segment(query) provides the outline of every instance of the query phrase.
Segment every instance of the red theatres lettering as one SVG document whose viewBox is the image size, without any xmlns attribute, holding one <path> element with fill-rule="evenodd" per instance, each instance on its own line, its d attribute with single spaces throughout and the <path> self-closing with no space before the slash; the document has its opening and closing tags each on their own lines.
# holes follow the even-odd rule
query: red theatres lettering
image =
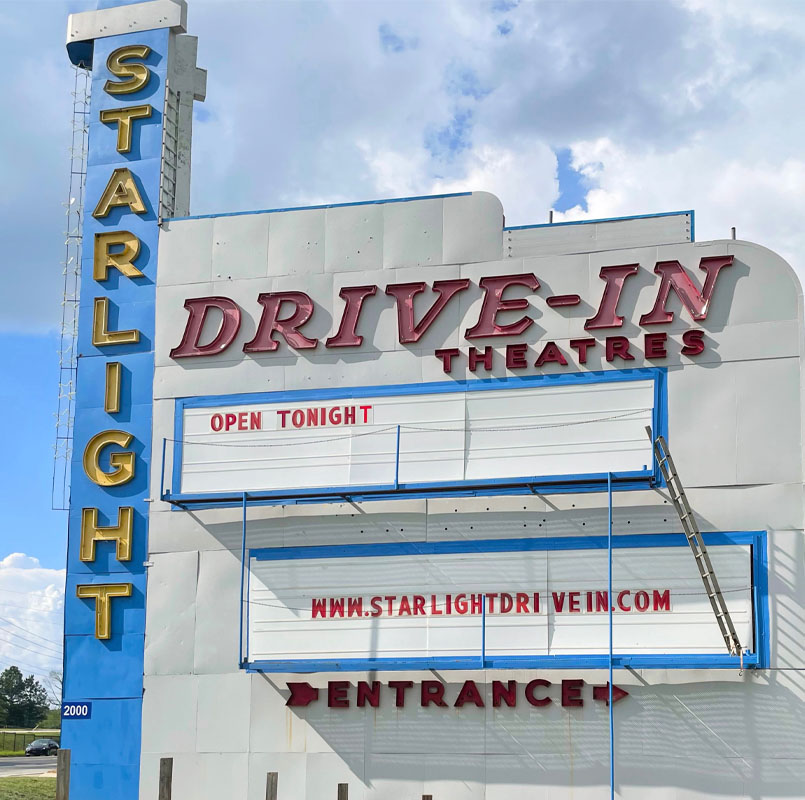
<svg viewBox="0 0 805 800">
<path fill-rule="evenodd" d="M 613 333 L 601 339 L 589 338 L 570 339 L 565 348 L 554 341 L 540 341 L 532 352 L 526 343 L 506 344 L 504 356 L 489 345 L 469 348 L 466 355 L 469 372 L 492 372 L 497 358 L 508 370 L 568 365 L 568 350 L 575 351 L 580 366 L 592 360 L 621 364 L 635 360 L 636 341 Z M 463 332 L 466 340 L 520 336 L 534 326 L 534 319 L 526 313 L 530 304 L 528 296 L 544 288 L 534 273 L 482 277 L 477 284 L 482 297 L 477 320 Z M 694 322 L 705 321 L 710 310 L 720 272 L 733 264 L 733 255 L 703 257 L 698 267 L 706 274 L 701 287 L 678 261 L 657 261 L 653 271 L 660 279 L 652 309 L 638 318 L 641 327 L 673 323 L 675 313 L 667 308 L 672 292 Z M 298 351 L 317 349 L 320 340 L 304 332 L 315 313 L 315 303 L 304 291 L 262 292 L 256 299 L 263 309 L 253 338 L 242 346 L 244 352 L 252 354 L 276 352 L 282 343 Z M 386 285 L 384 292 L 395 301 L 398 340 L 402 344 L 417 344 L 449 305 L 455 310 L 457 295 L 470 291 L 471 281 L 467 278 L 434 281 L 430 286 L 424 281 Z M 184 304 L 189 314 L 180 343 L 170 351 L 173 358 L 219 355 L 232 345 L 241 327 L 241 310 L 231 298 L 216 296 L 187 299 Z M 585 320 L 584 328 L 590 332 L 623 328 L 625 318 L 624 307 L 635 295 L 640 282 L 633 282 L 641 267 L 635 263 L 601 267 L 599 275 L 604 287 L 594 315 Z M 365 304 L 378 302 L 379 287 L 374 284 L 342 287 L 338 293 L 344 304 L 336 332 L 324 341 L 325 348 L 362 347 L 365 335 L 358 332 Z M 643 334 L 642 350 L 649 361 L 668 358 L 668 335 L 656 332 Z M 704 331 L 692 329 L 683 332 L 680 354 L 691 357 L 705 351 Z M 567 316 L 582 301 L 578 294 L 544 296 L 545 306 Z M 434 351 L 448 374 L 465 354 L 455 347 Z"/>
</svg>

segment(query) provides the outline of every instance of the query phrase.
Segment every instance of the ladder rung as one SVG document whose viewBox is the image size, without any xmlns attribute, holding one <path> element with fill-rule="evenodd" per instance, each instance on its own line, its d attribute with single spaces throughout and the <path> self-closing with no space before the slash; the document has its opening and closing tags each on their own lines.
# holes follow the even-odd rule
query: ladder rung
<svg viewBox="0 0 805 800">
<path fill-rule="evenodd" d="M 693 553 L 707 596 L 711 603 L 716 620 L 729 653 L 733 655 L 741 652 L 741 646 L 731 620 L 728 608 L 720 591 L 708 555 L 706 546 L 700 536 L 694 513 L 687 500 L 683 485 L 676 471 L 670 450 L 662 436 L 653 441 L 654 454 L 661 472 L 666 482 L 671 500 L 678 515 L 690 547 Z"/>
</svg>

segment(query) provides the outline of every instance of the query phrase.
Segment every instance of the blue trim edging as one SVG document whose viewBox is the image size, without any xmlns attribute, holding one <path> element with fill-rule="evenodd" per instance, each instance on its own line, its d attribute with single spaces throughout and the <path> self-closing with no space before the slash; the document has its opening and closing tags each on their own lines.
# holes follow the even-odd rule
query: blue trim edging
<svg viewBox="0 0 805 800">
<path fill-rule="evenodd" d="M 695 240 L 693 239 L 694 227 L 694 210 L 681 210 L 683 211 L 664 212 L 649 214 L 630 215 L 617 217 L 592 219 L 585 219 L 556 222 L 504 227 L 503 231 L 511 231 L 579 225 L 636 220 L 643 219 L 658 218 L 689 215 L 691 219 L 691 242 Z"/>
<path fill-rule="evenodd" d="M 268 209 L 242 211 L 168 218 L 167 222 L 248 215 L 329 209 L 358 206 L 390 204 L 426 200 L 443 199 L 456 197 L 469 196 L 473 192 L 461 192 L 432 195 L 418 196 L 338 203 L 295 207 L 287 207 Z"/>
</svg>

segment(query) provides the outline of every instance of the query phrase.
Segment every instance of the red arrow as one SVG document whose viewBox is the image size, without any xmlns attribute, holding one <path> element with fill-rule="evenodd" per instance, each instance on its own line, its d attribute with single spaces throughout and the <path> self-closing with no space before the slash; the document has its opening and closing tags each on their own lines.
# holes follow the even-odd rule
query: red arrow
<svg viewBox="0 0 805 800">
<path fill-rule="evenodd" d="M 608 706 L 609 702 L 609 683 L 602 686 L 593 686 L 593 700 L 605 702 Z M 612 690 L 613 704 L 629 694 L 627 691 L 613 684 Z"/>
<path fill-rule="evenodd" d="M 308 682 L 297 682 L 293 683 L 289 682 L 287 686 L 291 693 L 285 705 L 290 706 L 303 707 L 308 705 L 313 701 L 318 699 L 319 693 L 319 689 L 311 686 Z"/>
</svg>

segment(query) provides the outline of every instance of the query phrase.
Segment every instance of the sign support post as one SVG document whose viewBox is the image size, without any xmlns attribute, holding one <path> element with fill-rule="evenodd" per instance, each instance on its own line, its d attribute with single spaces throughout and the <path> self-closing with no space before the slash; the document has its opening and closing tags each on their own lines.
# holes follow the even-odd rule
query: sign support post
<svg viewBox="0 0 805 800">
<path fill-rule="evenodd" d="M 610 782 L 610 799 L 614 800 L 614 722 L 613 699 L 613 583 L 612 524 L 612 473 L 608 471 L 607 478 L 608 504 L 608 592 L 607 596 L 609 633 L 609 656 L 608 699 L 609 721 L 609 742 Z"/>
<path fill-rule="evenodd" d="M 244 622 L 243 615 L 244 602 L 248 602 L 248 598 L 244 598 L 245 584 L 245 578 L 247 566 L 246 559 L 246 536 L 247 514 L 247 493 L 244 491 L 242 495 L 242 532 L 241 555 L 240 597 L 240 617 L 239 640 L 239 653 L 241 667 L 245 664 L 248 659 L 248 653 L 244 658 L 243 637 Z"/>
</svg>

